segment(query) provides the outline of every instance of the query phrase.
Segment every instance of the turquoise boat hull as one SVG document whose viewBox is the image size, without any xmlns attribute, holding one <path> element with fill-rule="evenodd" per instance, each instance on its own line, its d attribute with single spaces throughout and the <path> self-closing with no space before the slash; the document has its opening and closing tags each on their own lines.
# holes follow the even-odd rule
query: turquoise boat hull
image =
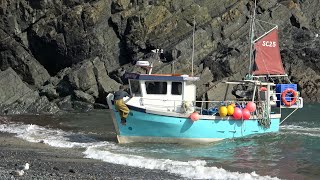
<svg viewBox="0 0 320 180">
<path fill-rule="evenodd" d="M 145 110 L 136 108 L 132 109 L 130 107 L 130 113 L 127 119 L 126 125 L 122 125 L 120 122 L 120 116 L 113 106 L 112 110 L 113 112 L 114 123 L 116 130 L 119 143 L 140 142 L 160 142 L 177 143 L 200 142 L 198 143 L 207 142 L 212 142 L 228 138 L 236 138 L 255 134 L 275 132 L 279 131 L 280 118 L 272 118 L 271 123 L 269 128 L 267 128 L 260 126 L 257 119 L 244 120 L 222 119 L 200 119 L 197 121 L 193 121 L 186 117 L 177 117 L 167 116 L 145 112 Z"/>
</svg>

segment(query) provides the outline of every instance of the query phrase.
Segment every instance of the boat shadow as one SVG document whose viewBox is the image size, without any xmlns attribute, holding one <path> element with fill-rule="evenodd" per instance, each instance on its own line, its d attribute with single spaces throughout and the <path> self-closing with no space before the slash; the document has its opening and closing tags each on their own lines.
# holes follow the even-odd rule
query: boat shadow
<svg viewBox="0 0 320 180">
<path fill-rule="evenodd" d="M 180 132 L 180 133 L 184 133 L 186 131 L 193 125 L 194 121 L 188 120 L 186 120 L 182 126 Z"/>
</svg>

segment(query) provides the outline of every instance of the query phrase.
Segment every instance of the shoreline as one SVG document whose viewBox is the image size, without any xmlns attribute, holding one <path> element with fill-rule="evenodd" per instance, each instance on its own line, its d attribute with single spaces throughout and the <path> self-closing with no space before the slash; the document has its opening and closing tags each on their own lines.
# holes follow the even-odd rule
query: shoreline
<svg viewBox="0 0 320 180">
<path fill-rule="evenodd" d="M 144 169 L 140 168 L 108 163 L 103 161 L 85 158 L 81 151 L 74 149 L 52 147 L 46 144 L 29 142 L 14 136 L 14 134 L 0 132 L 0 179 L 69 179 L 186 179 L 177 175 L 171 174 L 167 172 L 159 170 Z M 15 170 L 15 165 L 22 165 L 28 162 L 30 165 L 30 169 L 25 171 L 25 173 L 21 176 L 15 176 L 9 173 Z"/>
</svg>

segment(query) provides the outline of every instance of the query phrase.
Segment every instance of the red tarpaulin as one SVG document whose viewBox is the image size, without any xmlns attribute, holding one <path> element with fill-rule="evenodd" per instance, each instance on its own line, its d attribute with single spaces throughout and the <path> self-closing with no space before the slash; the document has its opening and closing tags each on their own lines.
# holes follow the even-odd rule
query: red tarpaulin
<svg viewBox="0 0 320 180">
<path fill-rule="evenodd" d="M 253 75 L 284 75 L 285 73 L 282 62 L 280 54 L 280 50 L 278 40 L 278 31 L 279 30 L 275 29 L 269 33 L 262 38 L 257 41 L 254 45 L 255 49 L 255 66 L 253 70 Z"/>
</svg>

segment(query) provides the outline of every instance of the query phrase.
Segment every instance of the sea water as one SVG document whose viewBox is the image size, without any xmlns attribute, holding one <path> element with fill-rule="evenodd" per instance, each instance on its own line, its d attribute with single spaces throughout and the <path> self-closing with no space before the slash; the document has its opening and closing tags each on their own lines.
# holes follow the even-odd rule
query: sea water
<svg viewBox="0 0 320 180">
<path fill-rule="evenodd" d="M 31 142 L 43 142 L 51 146 L 66 148 L 77 148 L 83 152 L 84 158 L 98 159 L 106 162 L 125 165 L 142 168 L 163 170 L 186 178 L 207 179 L 320 179 L 320 121 L 318 109 L 320 108 L 320 104 L 307 104 L 304 108 L 299 110 L 282 124 L 279 133 L 274 133 L 250 136 L 245 138 L 229 139 L 224 140 L 214 143 L 203 145 L 155 144 L 131 143 L 133 144 L 117 144 L 116 137 L 111 118 L 108 110 L 103 110 L 86 113 L 69 113 L 61 115 L 49 116 L 42 115 L 16 116 L 12 116 L 4 118 L 0 121 L 0 131 L 5 132 L 14 133 L 18 137 Z M 290 110 L 283 113 L 289 114 Z"/>
</svg>

